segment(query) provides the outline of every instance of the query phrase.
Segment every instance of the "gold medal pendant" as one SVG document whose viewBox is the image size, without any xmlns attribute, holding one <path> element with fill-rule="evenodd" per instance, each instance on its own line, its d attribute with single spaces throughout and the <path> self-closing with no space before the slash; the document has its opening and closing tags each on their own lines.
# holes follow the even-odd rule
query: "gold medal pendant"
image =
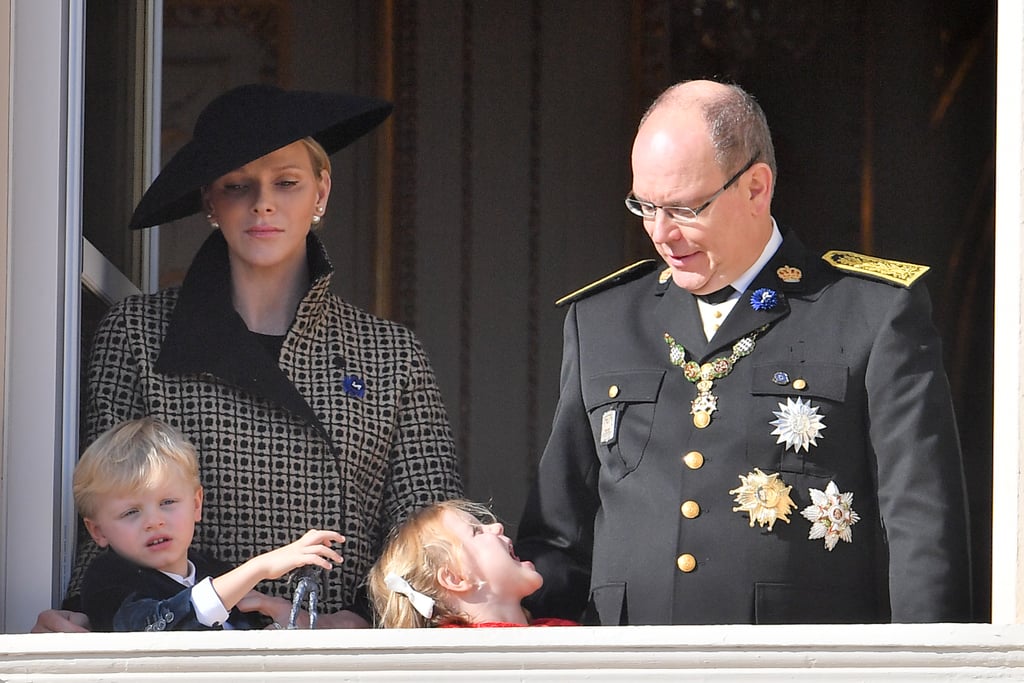
<svg viewBox="0 0 1024 683">
<path fill-rule="evenodd" d="M 767 329 L 767 324 L 735 342 L 730 357 L 720 357 L 701 365 L 694 361 L 685 361 L 686 350 L 667 333 L 663 336 L 669 347 L 669 362 L 681 368 L 685 378 L 696 386 L 697 395 L 691 402 L 691 413 L 694 426 L 698 429 L 704 429 L 710 425 L 713 413 L 718 409 L 718 399 L 712 392 L 714 380 L 723 378 L 729 374 L 738 360 L 748 355 L 753 351 L 757 337 Z"/>
<path fill-rule="evenodd" d="M 694 426 L 700 429 L 706 428 L 711 423 L 711 415 L 717 408 L 717 397 L 710 393 L 710 388 L 711 382 L 707 382 L 707 388 L 699 393 L 697 397 L 691 402 L 691 412 Z"/>
</svg>

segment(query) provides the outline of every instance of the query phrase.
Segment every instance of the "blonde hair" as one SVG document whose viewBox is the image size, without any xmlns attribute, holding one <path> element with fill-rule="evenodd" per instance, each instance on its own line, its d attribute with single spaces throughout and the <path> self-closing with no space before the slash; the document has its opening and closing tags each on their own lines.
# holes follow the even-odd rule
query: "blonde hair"
<svg viewBox="0 0 1024 683">
<path fill-rule="evenodd" d="M 76 508 L 81 516 L 90 518 L 97 512 L 101 498 L 112 493 L 149 488 L 171 476 L 181 476 L 198 490 L 200 486 L 198 460 L 194 447 L 178 430 L 155 418 L 146 417 L 120 423 L 102 434 L 84 452 L 75 469 L 73 477 L 73 494 Z"/>
<path fill-rule="evenodd" d="M 371 569 L 368 576 L 368 592 L 377 617 L 377 626 L 387 628 L 414 628 L 454 622 L 467 623 L 469 618 L 456 612 L 446 603 L 447 593 L 438 581 L 438 571 L 447 568 L 459 568 L 461 561 L 461 544 L 444 526 L 442 516 L 445 511 L 455 511 L 467 513 L 486 525 L 497 521 L 490 509 L 481 504 L 461 499 L 453 499 L 436 503 L 417 511 L 390 533 L 381 556 Z M 408 598 L 391 590 L 385 583 L 385 577 L 392 573 L 402 577 L 412 588 L 435 600 L 433 615 L 428 619 L 417 612 Z"/>
<path fill-rule="evenodd" d="M 314 176 L 319 179 L 322 171 L 326 170 L 329 176 L 332 170 L 329 156 L 322 146 L 313 137 L 307 137 L 300 140 L 306 147 L 311 159 Z"/>
</svg>

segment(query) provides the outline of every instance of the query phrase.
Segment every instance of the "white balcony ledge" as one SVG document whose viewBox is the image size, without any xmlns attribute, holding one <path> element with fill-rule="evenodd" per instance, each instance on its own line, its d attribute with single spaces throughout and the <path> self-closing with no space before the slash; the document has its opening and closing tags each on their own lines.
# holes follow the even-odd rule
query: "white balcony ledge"
<svg viewBox="0 0 1024 683">
<path fill-rule="evenodd" d="M 827 681 L 1024 680 L 1024 625 L 1013 626 L 932 624 L 922 625 L 757 627 L 751 626 L 713 626 L 360 631 L 264 631 L 260 632 L 0 635 L 0 682 L 107 681 L 231 681 L 237 683 L 256 681 L 509 681 L 659 681 L 692 678 L 708 681 Z"/>
</svg>

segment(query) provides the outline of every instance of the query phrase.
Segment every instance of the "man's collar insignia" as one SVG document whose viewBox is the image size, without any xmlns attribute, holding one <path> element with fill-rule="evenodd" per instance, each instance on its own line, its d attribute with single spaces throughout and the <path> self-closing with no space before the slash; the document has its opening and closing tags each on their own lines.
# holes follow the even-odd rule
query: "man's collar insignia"
<svg viewBox="0 0 1024 683">
<path fill-rule="evenodd" d="M 798 268 L 789 265 L 785 265 L 777 269 L 776 273 L 780 280 L 788 284 L 794 284 L 799 283 L 802 278 L 802 271 Z"/>
</svg>

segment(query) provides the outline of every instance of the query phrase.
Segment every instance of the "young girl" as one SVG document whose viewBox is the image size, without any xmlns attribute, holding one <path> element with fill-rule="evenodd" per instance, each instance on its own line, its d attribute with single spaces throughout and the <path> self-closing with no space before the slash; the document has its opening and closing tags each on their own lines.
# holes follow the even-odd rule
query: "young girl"
<svg viewBox="0 0 1024 683">
<path fill-rule="evenodd" d="M 544 581 L 531 562 L 519 560 L 502 526 L 485 506 L 464 500 L 456 499 L 436 503 L 420 510 L 392 532 L 380 558 L 368 574 L 369 592 L 381 628 L 404 628 L 431 626 L 452 627 L 494 627 L 578 625 L 574 622 L 560 619 L 531 619 L 521 605 L 522 599 L 539 589 Z"/>
</svg>

